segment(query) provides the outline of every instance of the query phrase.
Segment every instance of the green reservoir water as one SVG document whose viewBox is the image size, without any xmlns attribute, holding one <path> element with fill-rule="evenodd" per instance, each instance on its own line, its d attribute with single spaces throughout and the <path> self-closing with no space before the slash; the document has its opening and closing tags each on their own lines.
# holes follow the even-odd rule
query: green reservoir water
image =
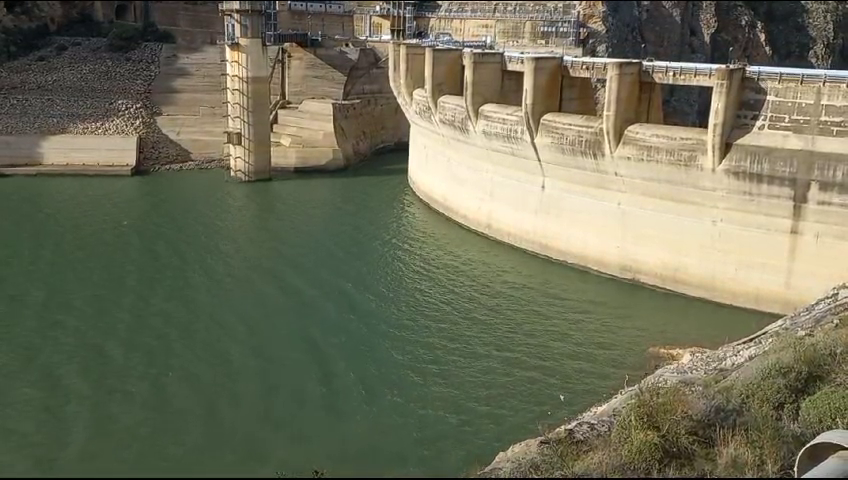
<svg viewBox="0 0 848 480">
<path fill-rule="evenodd" d="M 0 475 L 236 475 L 274 477 L 277 472 L 301 476 L 318 467 L 331 476 L 456 476 L 488 463 L 498 451 L 594 404 L 639 376 L 646 364 L 646 349 L 653 345 L 716 346 L 765 326 L 772 318 L 619 282 L 541 259 L 469 232 L 422 205 L 407 186 L 405 156 L 391 154 L 341 174 L 295 176 L 250 186 L 229 182 L 222 171 L 164 173 L 132 178 L 0 178 L 0 440 Z"/>
</svg>

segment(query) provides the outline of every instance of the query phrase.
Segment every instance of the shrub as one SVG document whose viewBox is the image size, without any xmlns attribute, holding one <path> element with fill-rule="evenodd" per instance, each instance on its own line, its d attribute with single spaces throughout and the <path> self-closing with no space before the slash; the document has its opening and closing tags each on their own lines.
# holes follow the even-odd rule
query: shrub
<svg viewBox="0 0 848 480">
<path fill-rule="evenodd" d="M 107 25 L 98 21 L 90 14 L 86 12 L 79 15 L 63 24 L 56 30 L 56 34 L 60 36 L 88 38 L 102 38 L 107 36 L 109 32 Z"/>
<path fill-rule="evenodd" d="M 26 55 L 43 47 L 50 34 L 49 28 L 46 23 L 25 27 L 13 27 L 5 26 L 0 29 L 0 59 L 7 61 L 16 59 Z"/>
<path fill-rule="evenodd" d="M 128 52 L 138 47 L 144 41 L 144 32 L 138 27 L 133 25 L 121 24 L 117 24 L 113 30 L 107 35 L 107 49 L 113 52 Z"/>
<path fill-rule="evenodd" d="M 831 429 L 848 429 L 848 391 L 842 386 L 830 386 L 807 398 L 801 405 L 799 419 L 801 426 L 811 434 L 816 435 Z"/>
<path fill-rule="evenodd" d="M 699 409 L 693 398 L 680 387 L 654 387 L 644 391 L 623 411 L 614 428 L 611 437 L 612 445 L 620 452 L 624 466 L 632 474 L 653 475 L 666 467 L 692 458 L 696 451 L 700 440 L 692 433 L 697 431 L 694 413 Z"/>
<path fill-rule="evenodd" d="M 162 30 L 158 29 L 149 36 L 149 41 L 154 42 L 161 43 L 172 44 L 176 43 L 176 38 L 173 33 L 167 30 Z"/>
<path fill-rule="evenodd" d="M 823 383 L 831 378 L 836 368 L 836 361 L 843 346 L 838 338 L 818 337 L 816 338 L 793 338 L 777 349 L 776 353 L 769 356 L 764 364 L 757 368 L 749 382 L 741 382 L 737 390 L 739 400 L 749 407 L 769 413 L 776 417 L 786 416 L 789 421 L 796 419 L 802 400 L 817 391 Z"/>
<path fill-rule="evenodd" d="M 146 22 L 141 26 L 145 41 L 161 43 L 176 43 L 176 38 L 172 32 L 160 29 L 154 22 Z"/>
<path fill-rule="evenodd" d="M 153 22 L 148 22 L 140 26 L 121 23 L 116 23 L 107 37 L 107 47 L 110 51 L 117 52 L 128 52 L 136 48 L 143 42 L 175 43 L 176 39 L 172 33 L 168 31 L 159 29 Z"/>
</svg>

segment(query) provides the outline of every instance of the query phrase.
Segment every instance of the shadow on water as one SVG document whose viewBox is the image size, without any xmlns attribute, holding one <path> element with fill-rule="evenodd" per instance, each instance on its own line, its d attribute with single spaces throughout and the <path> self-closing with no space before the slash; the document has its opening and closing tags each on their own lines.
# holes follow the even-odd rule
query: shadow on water
<svg viewBox="0 0 848 480">
<path fill-rule="evenodd" d="M 323 181 L 337 179 L 345 179 L 353 177 L 382 177 L 405 176 L 407 172 L 407 153 L 403 151 L 392 151 L 378 154 L 357 165 L 335 172 L 309 171 L 293 172 L 279 169 L 272 172 L 273 181 Z"/>
<path fill-rule="evenodd" d="M 404 153 L 383 154 L 346 171 L 328 175 L 298 174 L 292 178 L 311 182 L 240 184 L 223 182 L 226 172 L 185 172 L 111 181 L 58 178 L 35 182 L 14 179 L 0 189 L 2 203 L 19 207 L 5 210 L 4 222 L 16 227 L 0 231 L 0 338 L 4 338 L 0 375 L 4 382 L 0 403 L 0 471 L 14 475 L 92 474 L 273 476 L 276 471 L 307 475 L 312 468 L 326 469 L 329 476 L 451 477 L 473 463 L 485 463 L 510 443 L 538 434 L 537 425 L 554 425 L 601 399 L 641 372 L 648 346 L 713 346 L 754 332 L 770 319 L 592 275 L 536 258 L 463 229 L 420 202 L 407 185 Z"/>
</svg>

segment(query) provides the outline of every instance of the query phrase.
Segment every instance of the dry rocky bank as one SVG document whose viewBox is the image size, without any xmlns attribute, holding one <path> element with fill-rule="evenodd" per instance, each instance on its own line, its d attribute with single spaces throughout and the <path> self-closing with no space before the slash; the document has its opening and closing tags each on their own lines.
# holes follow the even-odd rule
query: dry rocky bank
<svg viewBox="0 0 848 480">
<path fill-rule="evenodd" d="M 223 166 L 222 159 L 193 160 L 189 152 L 170 139 L 158 128 L 155 118 L 160 112 L 151 100 L 151 87 L 159 71 L 161 44 L 146 43 L 126 53 L 109 51 L 106 38 L 70 38 L 54 36 L 64 28 L 89 18 L 83 30 L 92 29 L 98 1 L 24 1 L 20 2 L 0 2 L 0 135 L 72 134 L 89 135 L 139 135 L 139 170 L 206 168 Z M 40 43 L 43 48 L 30 53 L 33 43 Z"/>
<path fill-rule="evenodd" d="M 611 399 L 594 407 L 544 436 L 531 439 L 515 444 L 497 455 L 492 463 L 479 472 L 479 476 L 505 478 L 518 476 L 527 471 L 527 465 L 534 463 L 547 454 L 546 449 L 559 440 L 586 442 L 611 434 L 620 413 L 633 401 L 639 393 L 651 388 L 690 384 L 714 375 L 728 376 L 740 372 L 743 368 L 755 365 L 778 339 L 790 335 L 807 335 L 839 324 L 841 318 L 848 314 L 848 284 L 842 284 L 808 306 L 778 320 L 755 334 L 714 350 L 695 348 L 689 349 L 676 361 L 657 370 L 632 387 L 622 390 Z"/>
<path fill-rule="evenodd" d="M 159 71 L 161 44 L 146 43 L 126 53 L 108 51 L 106 38 L 73 38 L 53 37 L 45 47 L 22 58 L 0 65 L 0 135 L 55 134 L 99 135 L 139 135 L 139 170 L 150 171 L 165 169 L 214 168 L 222 165 L 221 159 L 193 160 L 188 152 L 165 135 L 157 126 L 155 118 L 159 112 L 151 99 L 151 87 Z"/>
</svg>

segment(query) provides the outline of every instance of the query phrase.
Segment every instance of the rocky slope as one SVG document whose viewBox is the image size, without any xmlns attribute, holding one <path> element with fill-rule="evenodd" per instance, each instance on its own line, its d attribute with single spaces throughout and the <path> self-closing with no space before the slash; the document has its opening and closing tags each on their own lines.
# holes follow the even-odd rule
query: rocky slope
<svg viewBox="0 0 848 480">
<path fill-rule="evenodd" d="M 848 2 L 791 1 L 771 2 L 749 1 L 580 1 L 577 6 L 582 20 L 589 28 L 586 55 L 626 58 L 652 57 L 658 60 L 725 63 L 731 60 L 752 64 L 841 69 L 848 68 Z M 666 115 L 676 124 L 704 126 L 710 93 L 704 88 L 667 86 L 664 94 Z"/>
<path fill-rule="evenodd" d="M 689 350 L 673 363 L 659 369 L 635 386 L 625 389 L 608 401 L 595 407 L 545 436 L 524 441 L 514 445 L 498 455 L 490 465 L 480 472 L 481 477 L 513 478 L 518 472 L 526 472 L 526 465 L 533 462 L 542 455 L 545 448 L 557 439 L 568 438 L 582 440 L 592 439 L 611 432 L 618 414 L 634 397 L 641 390 L 648 386 L 678 383 L 691 383 L 707 376 L 722 373 L 731 374 L 751 365 L 770 348 L 779 336 L 789 334 L 803 335 L 839 324 L 840 320 L 848 311 L 848 284 L 843 284 L 828 292 L 825 296 L 802 309 L 777 321 L 755 334 L 715 350 L 697 348 Z"/>
</svg>

